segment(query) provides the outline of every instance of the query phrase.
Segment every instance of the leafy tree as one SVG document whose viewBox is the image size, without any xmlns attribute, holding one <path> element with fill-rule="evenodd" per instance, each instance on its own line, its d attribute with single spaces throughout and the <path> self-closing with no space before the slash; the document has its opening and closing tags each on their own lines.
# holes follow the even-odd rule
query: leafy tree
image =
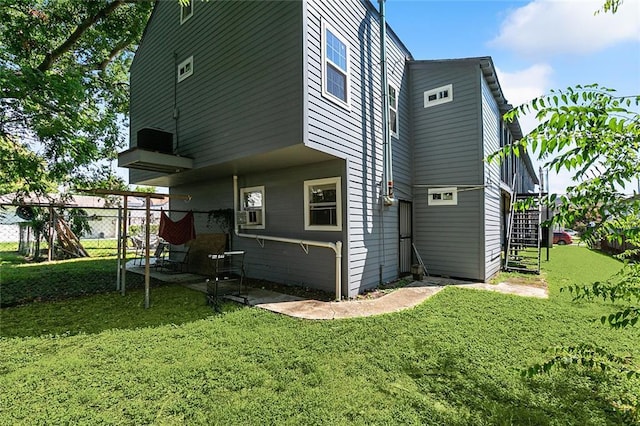
<svg viewBox="0 0 640 426">
<path fill-rule="evenodd" d="M 513 151 L 518 155 L 520 146 L 531 149 L 545 164 L 546 168 L 573 172 L 573 185 L 568 187 L 566 195 L 550 197 L 549 202 L 558 211 L 552 221 L 565 224 L 580 221 L 589 223 L 581 237 L 593 246 L 603 239 L 620 242 L 625 241 L 640 248 L 640 195 L 629 196 L 622 193 L 625 187 L 632 187 L 640 175 L 640 116 L 637 111 L 640 104 L 640 95 L 621 96 L 614 90 L 594 84 L 553 91 L 516 108 L 505 115 L 505 120 L 512 120 L 526 113 L 535 113 L 540 124 L 514 146 L 505 148 L 490 159 L 501 158 Z M 597 282 L 587 285 L 576 283 L 565 288 L 574 295 L 574 300 L 592 300 L 597 298 L 615 303 L 612 313 L 601 318 L 601 322 L 616 328 L 635 326 L 640 319 L 640 264 L 632 258 L 638 254 L 638 249 L 628 249 L 619 256 L 625 263 L 620 272 L 605 282 Z M 576 364 L 604 371 L 616 371 L 630 377 L 640 377 L 640 369 L 629 357 L 613 354 L 589 343 L 552 348 L 552 357 L 545 362 L 530 367 L 522 373 L 528 376 L 548 371 L 554 367 L 568 367 Z"/>
<path fill-rule="evenodd" d="M 136 192 L 150 193 L 152 194 L 156 192 L 156 187 L 154 186 L 141 186 L 137 185 L 134 189 L 133 191 Z"/>
<path fill-rule="evenodd" d="M 560 205 L 559 212 L 554 219 L 561 223 L 573 223 L 579 220 L 587 220 L 592 226 L 586 228 L 584 237 L 593 243 L 603 236 L 618 232 L 620 219 L 637 216 L 640 211 L 640 199 L 626 196 L 622 192 L 623 187 L 633 185 L 640 174 L 640 118 L 635 110 L 640 104 L 640 96 L 618 96 L 614 90 L 594 85 L 578 86 L 561 91 L 552 90 L 548 95 L 538 98 L 516 108 L 505 115 L 505 120 L 510 121 L 523 114 L 534 112 L 540 124 L 516 145 L 532 149 L 545 163 L 545 167 L 559 171 L 563 169 L 572 172 L 575 185 L 567 187 L 567 194 L 561 196 L 551 195 L 550 202 L 553 207 L 559 199 Z M 503 157 L 513 150 L 517 156 L 520 151 L 511 145 L 493 157 Z"/>
<path fill-rule="evenodd" d="M 68 220 L 71 231 L 79 238 L 80 238 L 91 233 L 92 229 L 89 221 L 96 218 L 90 217 L 87 211 L 81 208 L 72 208 L 68 210 L 66 215 Z M 61 211 L 58 214 L 64 215 L 64 211 Z"/>
<path fill-rule="evenodd" d="M 634 184 L 640 175 L 640 116 L 636 110 L 640 105 L 640 95 L 619 96 L 614 90 L 595 85 L 579 86 L 561 91 L 552 90 L 549 94 L 535 99 L 508 112 L 504 118 L 508 121 L 526 113 L 534 112 L 540 124 L 518 143 L 495 154 L 490 159 L 501 158 L 513 151 L 517 156 L 520 151 L 517 147 L 531 148 L 549 169 L 572 171 L 574 185 L 567 187 L 567 193 L 561 196 L 551 195 L 549 202 L 558 211 L 552 220 L 559 223 L 572 223 L 578 220 L 586 220 L 590 224 L 581 236 L 593 245 L 603 239 L 614 241 L 625 240 L 640 247 L 640 229 L 637 222 L 640 217 L 640 198 L 637 194 L 630 197 L 622 193 L 623 188 Z M 631 260 L 630 256 L 637 254 L 637 250 L 628 250 L 619 257 L 626 260 L 623 270 L 615 277 L 604 283 L 595 283 L 589 286 L 572 285 L 568 288 L 579 299 L 598 297 L 608 300 L 633 304 L 640 302 L 640 264 Z M 634 326 L 638 320 L 638 308 L 631 305 L 603 319 L 613 326 Z"/>
<path fill-rule="evenodd" d="M 32 258 L 36 261 L 42 260 L 40 249 L 41 242 L 49 233 L 49 213 L 47 209 L 40 207 L 31 207 L 33 217 L 26 224 L 33 231 L 34 249 Z"/>
<path fill-rule="evenodd" d="M 4 165 L 0 171 L 0 192 L 11 192 L 45 194 L 61 183 L 95 187 L 123 187 L 122 181 L 114 177 L 104 161 L 114 159 L 122 141 L 121 132 L 128 109 L 128 72 L 134 49 L 140 38 L 152 8 L 151 1 L 113 0 L 82 1 L 78 0 L 0 0 L 0 162 Z"/>
<path fill-rule="evenodd" d="M 634 186 L 640 175 L 640 95 L 620 95 L 612 89 L 593 84 L 556 90 L 520 106 L 505 114 L 504 119 L 510 121 L 529 113 L 534 113 L 540 124 L 519 142 L 490 156 L 489 161 L 503 158 L 513 152 L 518 156 L 521 147 L 529 148 L 543 161 L 546 168 L 572 172 L 574 184 L 566 188 L 566 195 L 552 195 L 547 202 L 558 211 L 552 221 L 564 224 L 587 223 L 582 236 L 592 246 L 603 240 L 631 243 L 628 249 L 617 256 L 624 261 L 622 270 L 605 282 L 597 282 L 587 285 L 576 283 L 565 288 L 574 295 L 574 300 L 591 300 L 598 299 L 614 302 L 613 312 L 600 318 L 601 322 L 615 328 L 635 327 L 640 320 L 640 264 L 637 260 L 640 246 L 640 194 L 624 195 L 623 191 Z M 640 369 L 629 356 L 615 355 L 590 343 L 551 348 L 552 355 L 546 362 L 529 367 L 522 373 L 529 376 L 549 371 L 553 367 L 578 365 L 607 372 L 616 371 L 628 377 L 640 377 Z M 622 1 L 608 0 L 599 12 L 618 12 Z M 632 410 L 629 414 L 636 420 L 640 413 Z"/>
</svg>

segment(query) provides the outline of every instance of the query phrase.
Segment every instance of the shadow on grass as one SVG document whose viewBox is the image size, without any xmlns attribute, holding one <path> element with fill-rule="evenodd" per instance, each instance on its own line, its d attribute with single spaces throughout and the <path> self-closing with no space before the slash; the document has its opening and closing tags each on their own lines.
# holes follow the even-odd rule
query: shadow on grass
<svg viewBox="0 0 640 426">
<path fill-rule="evenodd" d="M 436 357 L 405 363 L 403 370 L 413 383 L 395 389 L 381 388 L 380 390 L 395 398 L 409 399 L 411 405 L 418 408 L 425 423 L 455 425 L 480 424 L 507 425 L 519 424 L 542 425 L 552 424 L 575 425 L 600 424 L 637 424 L 632 410 L 622 410 L 617 408 L 622 392 L 619 377 L 581 368 L 555 370 L 548 374 L 527 378 L 521 377 L 519 371 L 513 369 L 508 377 L 497 377 L 490 371 L 478 369 L 478 365 L 469 364 L 464 358 L 452 353 L 442 353 Z"/>
<path fill-rule="evenodd" d="M 107 258 L 88 258 L 39 263 L 26 261 L 23 256 L 8 252 L 0 252 L 2 271 L 0 283 L 0 307 L 10 307 L 33 302 L 61 300 L 94 294 L 111 292 L 115 290 L 117 279 L 117 261 L 115 257 Z M 144 284 L 143 278 L 137 274 L 127 273 L 127 287 L 132 289 L 141 288 Z M 154 286 L 160 283 L 152 280 Z"/>
<path fill-rule="evenodd" d="M 151 305 L 149 309 L 144 309 L 144 289 L 129 290 L 125 296 L 115 292 L 94 295 L 66 300 L 30 304 L 1 309 L 0 336 L 8 338 L 49 335 L 71 335 L 83 333 L 91 334 L 110 329 L 134 329 L 146 327 L 154 327 L 171 324 L 179 325 L 216 315 L 215 311 L 206 304 L 206 299 L 203 293 L 173 284 L 152 287 L 150 293 Z M 238 305 L 230 303 L 223 305 L 222 312 L 240 309 Z"/>
</svg>

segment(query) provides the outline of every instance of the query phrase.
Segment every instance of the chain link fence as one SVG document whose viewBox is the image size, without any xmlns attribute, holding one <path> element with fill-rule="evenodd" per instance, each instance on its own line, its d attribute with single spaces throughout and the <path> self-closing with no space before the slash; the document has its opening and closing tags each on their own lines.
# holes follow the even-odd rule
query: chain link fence
<svg viewBox="0 0 640 426">
<path fill-rule="evenodd" d="M 54 203 L 23 204 L 25 205 L 0 204 L 0 306 L 10 306 L 36 300 L 54 300 L 83 295 L 116 290 L 118 275 L 118 254 L 122 252 L 122 222 L 126 220 L 127 230 L 125 262 L 145 255 L 139 242 L 146 241 L 147 214 L 143 199 L 133 198 L 125 211 L 124 207 L 110 206 L 100 197 L 83 197 L 91 202 L 68 204 Z M 168 200 L 155 200 L 150 207 L 149 239 L 152 243 L 159 240 L 158 233 L 161 215 L 164 210 L 174 221 L 181 218 L 188 212 L 168 210 Z M 209 212 L 193 212 L 195 221 L 196 233 L 220 232 L 220 228 Z M 144 276 L 127 272 L 127 289 L 144 286 Z M 153 285 L 160 285 L 159 281 L 153 281 Z"/>
</svg>

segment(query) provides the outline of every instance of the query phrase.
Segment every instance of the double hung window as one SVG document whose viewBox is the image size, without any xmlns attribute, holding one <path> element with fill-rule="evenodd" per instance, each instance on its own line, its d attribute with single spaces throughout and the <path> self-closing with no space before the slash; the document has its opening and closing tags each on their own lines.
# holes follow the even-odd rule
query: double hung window
<svg viewBox="0 0 640 426">
<path fill-rule="evenodd" d="M 339 231 L 342 229 L 341 186 L 341 178 L 338 177 L 323 179 L 304 181 L 305 224 L 305 230 L 316 230 Z"/>
<path fill-rule="evenodd" d="M 395 86 L 389 85 L 389 127 L 391 135 L 398 137 L 398 91 Z"/>
<path fill-rule="evenodd" d="M 248 227 L 260 229 L 264 229 L 265 227 L 264 215 L 265 203 L 265 193 L 264 186 L 241 188 L 240 192 L 241 202 L 241 208 L 243 216 L 243 227 Z"/>
<path fill-rule="evenodd" d="M 348 107 L 350 101 L 349 96 L 350 85 L 349 82 L 349 47 L 346 41 L 334 30 L 327 25 L 323 23 L 322 29 L 323 33 L 322 39 L 323 47 L 323 94 L 327 97 Z"/>
</svg>

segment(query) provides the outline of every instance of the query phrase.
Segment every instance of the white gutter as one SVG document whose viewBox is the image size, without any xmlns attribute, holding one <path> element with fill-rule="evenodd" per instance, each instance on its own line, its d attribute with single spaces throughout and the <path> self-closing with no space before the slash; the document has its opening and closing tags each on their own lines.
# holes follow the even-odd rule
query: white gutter
<svg viewBox="0 0 640 426">
<path fill-rule="evenodd" d="M 342 293 L 341 288 L 342 284 L 341 273 L 342 267 L 341 263 L 342 255 L 342 241 L 337 241 L 334 243 L 330 242 L 306 240 L 295 239 L 263 235 L 240 233 L 237 221 L 238 201 L 238 192 L 237 175 L 233 175 L 234 207 L 234 232 L 237 237 L 255 239 L 263 248 L 265 240 L 270 241 L 297 244 L 308 254 L 308 247 L 312 246 L 332 249 L 335 253 L 335 300 L 340 302 Z"/>
</svg>

